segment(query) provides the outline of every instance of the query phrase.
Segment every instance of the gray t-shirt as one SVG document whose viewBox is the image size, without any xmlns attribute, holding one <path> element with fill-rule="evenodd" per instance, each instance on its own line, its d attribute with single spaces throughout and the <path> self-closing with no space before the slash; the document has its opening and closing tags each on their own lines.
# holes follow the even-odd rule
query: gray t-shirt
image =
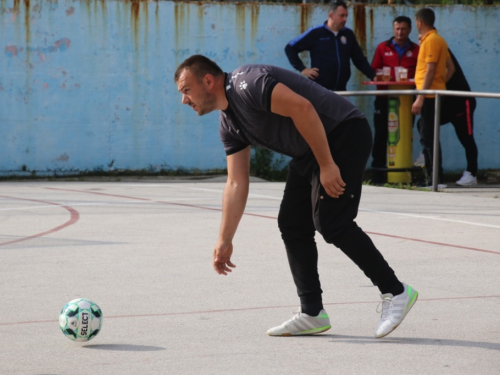
<svg viewBox="0 0 500 375">
<path fill-rule="evenodd" d="M 364 114 L 346 99 L 326 89 L 303 76 L 294 72 L 274 66 L 252 64 L 243 66 L 226 75 L 225 85 L 226 95 L 229 105 L 227 110 L 220 112 L 220 135 L 227 155 L 231 155 L 245 148 L 249 145 L 263 147 L 293 157 L 301 157 L 308 153 L 310 148 L 295 126 L 291 118 L 282 116 L 271 112 L 271 95 L 276 84 L 282 83 L 293 91 L 309 100 L 316 110 L 328 134 L 343 121 L 358 118 L 364 118 Z"/>
</svg>

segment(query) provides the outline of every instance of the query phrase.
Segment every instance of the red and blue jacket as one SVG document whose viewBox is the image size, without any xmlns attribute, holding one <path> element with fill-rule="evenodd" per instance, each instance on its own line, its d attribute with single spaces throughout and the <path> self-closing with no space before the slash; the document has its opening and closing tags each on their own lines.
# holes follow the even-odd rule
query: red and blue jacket
<svg viewBox="0 0 500 375">
<path fill-rule="evenodd" d="M 384 66 L 393 68 L 399 66 L 408 69 L 408 79 L 414 78 L 417 62 L 417 58 L 419 50 L 419 46 L 411 41 L 408 42 L 408 46 L 405 52 L 400 57 L 393 43 L 393 36 L 392 38 L 379 44 L 376 49 L 371 65 L 374 70 L 383 68 Z M 391 80 L 395 81 L 394 69 L 391 69 Z"/>
</svg>

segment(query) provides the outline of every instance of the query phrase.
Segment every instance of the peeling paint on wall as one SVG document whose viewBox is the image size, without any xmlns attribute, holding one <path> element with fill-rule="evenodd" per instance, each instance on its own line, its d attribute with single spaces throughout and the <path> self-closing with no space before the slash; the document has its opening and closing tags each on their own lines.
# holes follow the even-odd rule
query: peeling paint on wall
<svg viewBox="0 0 500 375">
<path fill-rule="evenodd" d="M 314 4 L 300 4 L 300 34 L 304 33 L 304 32 L 312 26 L 310 26 L 311 14 L 312 6 L 316 5 Z"/>
<path fill-rule="evenodd" d="M 357 39 L 361 47 L 366 55 L 366 43 L 367 39 L 366 26 L 366 8 L 365 4 L 353 4 L 353 10 L 354 16 L 353 14 L 354 24 L 354 31 Z"/>
<path fill-rule="evenodd" d="M 9 174 L 18 171 L 45 173 L 94 170 L 125 169 L 197 168 L 202 169 L 225 167 L 225 156 L 218 137 L 218 115 L 214 113 L 201 117 L 194 116 L 190 109 L 180 104 L 180 97 L 172 78 L 177 65 L 192 54 L 201 53 L 216 61 L 227 72 L 244 63 L 268 63 L 292 69 L 283 52 L 285 44 L 309 28 L 325 22 L 328 4 L 291 4 L 186 2 L 130 0 L 0 0 L 0 92 L 0 129 L 3 141 L 0 151 L 0 173 Z M 500 56 L 500 42 L 496 36 L 500 7 L 435 7 L 439 30 L 457 56 L 475 91 L 497 91 L 498 71 L 495 56 Z M 370 61 L 376 45 L 392 36 L 392 20 L 396 15 L 405 14 L 412 17 L 415 9 L 404 5 L 390 6 L 356 4 L 349 8 L 348 27 L 354 30 Z M 476 138 L 480 148 L 480 168 L 497 167 L 500 159 L 500 135 L 494 119 L 500 117 L 500 105 L 494 100 L 478 101 Z M 463 152 L 449 126 L 442 127 L 445 168 L 460 169 L 465 163 Z M 353 99 L 371 120 L 373 99 Z M 348 90 L 367 89 L 361 85 L 362 75 L 353 74 Z M 415 149 L 418 153 L 418 136 L 415 140 Z M 410 37 L 417 41 L 415 29 Z"/>
</svg>

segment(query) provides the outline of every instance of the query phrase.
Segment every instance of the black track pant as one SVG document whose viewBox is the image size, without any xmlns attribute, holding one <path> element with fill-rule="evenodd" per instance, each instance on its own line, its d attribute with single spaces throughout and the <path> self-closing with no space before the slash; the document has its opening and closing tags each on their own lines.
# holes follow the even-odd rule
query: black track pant
<svg viewBox="0 0 500 375">
<path fill-rule="evenodd" d="M 421 111 L 421 116 L 418 123 L 418 127 L 420 138 L 420 142 L 422 146 L 422 151 L 425 161 L 425 167 L 428 177 L 428 184 L 432 184 L 433 166 L 433 160 L 434 152 L 433 148 L 434 140 L 434 134 L 435 98 L 425 98 Z M 439 183 L 443 181 L 442 157 L 440 143 L 439 145 L 439 153 L 438 157 L 439 173 Z"/>
<path fill-rule="evenodd" d="M 346 185 L 344 194 L 339 198 L 331 198 L 325 192 L 319 181 L 319 169 L 312 154 L 299 160 L 293 159 L 290 163 L 290 169 L 278 218 L 279 226 L 285 245 L 291 270 L 303 310 L 309 305 L 317 306 L 321 301 L 322 292 L 317 268 L 318 254 L 314 237 L 316 230 L 321 233 L 326 242 L 334 245 L 342 250 L 383 293 L 401 294 L 403 287 L 388 264 L 369 238 L 354 221 L 357 215 L 361 192 L 364 171 L 372 146 L 371 130 L 366 119 L 348 120 L 335 129 L 328 137 L 333 158 L 340 169 L 341 175 Z"/>
<path fill-rule="evenodd" d="M 444 113 L 441 119 L 441 124 L 450 122 L 454 127 L 456 134 L 465 151 L 467 163 L 467 169 L 473 176 L 477 176 L 478 164 L 477 160 L 478 158 L 478 151 L 473 132 L 474 125 L 473 116 L 475 108 L 475 101 L 471 103 L 471 100 L 467 99 L 462 102 L 457 102 L 460 104 L 452 108 L 451 114 Z"/>
<path fill-rule="evenodd" d="M 377 96 L 374 103 L 375 106 L 373 119 L 374 127 L 374 137 L 372 153 L 372 161 L 371 166 L 375 168 L 387 168 L 387 153 L 388 131 L 388 97 Z M 383 183 L 387 182 L 387 172 L 372 170 L 372 182 L 377 183 Z"/>
<path fill-rule="evenodd" d="M 473 134 L 473 113 L 476 106 L 470 104 L 470 100 L 465 100 L 459 107 L 450 109 L 443 106 L 440 121 L 441 125 L 451 122 L 454 127 L 457 137 L 465 150 L 467 162 L 467 169 L 473 176 L 477 176 L 478 163 L 477 165 L 478 151 Z M 420 140 L 423 150 L 425 161 L 425 167 L 430 180 L 432 178 L 433 165 L 432 167 L 433 157 L 434 127 L 435 98 L 426 98 L 423 105 L 418 127 L 420 135 Z M 441 183 L 443 174 L 442 163 L 441 147 L 439 147 L 439 178 Z"/>
</svg>

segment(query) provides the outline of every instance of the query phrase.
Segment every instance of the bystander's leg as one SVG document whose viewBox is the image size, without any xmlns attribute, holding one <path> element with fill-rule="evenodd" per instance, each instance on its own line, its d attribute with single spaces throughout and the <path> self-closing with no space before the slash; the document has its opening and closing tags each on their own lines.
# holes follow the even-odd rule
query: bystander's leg
<svg viewBox="0 0 500 375">
<path fill-rule="evenodd" d="M 372 162 L 371 164 L 372 168 L 387 168 L 387 151 L 388 129 L 388 102 L 387 97 L 377 96 L 374 105 L 374 114 L 373 118 L 374 124 L 374 138 L 372 152 Z M 383 184 L 387 182 L 387 172 L 383 171 L 372 170 L 372 182 L 375 184 Z"/>
<path fill-rule="evenodd" d="M 459 113 L 451 122 L 454 127 L 457 136 L 465 151 L 467 163 L 467 171 L 470 172 L 473 177 L 477 177 L 478 163 L 477 161 L 478 157 L 478 151 L 473 132 L 473 117 L 474 109 L 470 105 L 470 101 L 466 99 L 465 104 L 464 112 Z"/>
<path fill-rule="evenodd" d="M 427 185 L 432 185 L 433 163 L 433 159 L 434 151 L 433 153 L 434 141 L 434 125 L 435 103 L 435 98 L 425 98 L 424 104 L 421 111 L 421 116 L 418 124 L 418 128 L 420 136 L 420 142 L 422 146 L 422 151 L 424 155 L 425 163 L 425 167 L 427 175 Z M 442 171 L 441 148 L 439 145 L 439 156 L 438 154 L 439 162 L 438 161 L 439 169 L 439 179 L 438 183 L 442 182 L 443 171 Z"/>
</svg>

